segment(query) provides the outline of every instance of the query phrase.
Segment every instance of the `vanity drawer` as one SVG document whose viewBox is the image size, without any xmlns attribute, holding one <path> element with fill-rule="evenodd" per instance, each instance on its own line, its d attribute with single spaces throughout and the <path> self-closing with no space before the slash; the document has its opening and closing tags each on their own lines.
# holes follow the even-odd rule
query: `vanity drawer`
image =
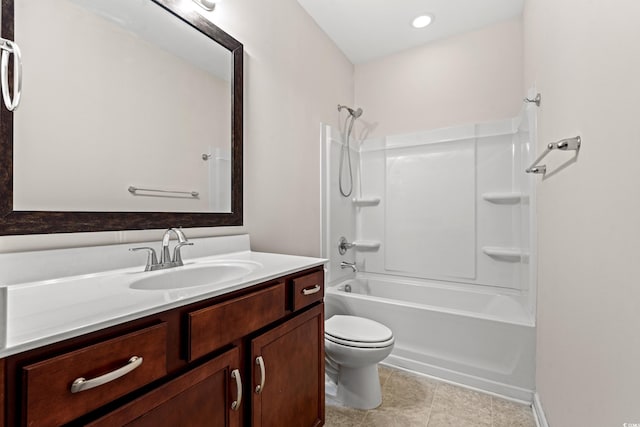
<svg viewBox="0 0 640 427">
<path fill-rule="evenodd" d="M 189 335 L 188 342 L 188 361 L 194 360 L 261 328 L 285 316 L 285 292 L 284 283 L 281 282 L 275 285 L 253 293 L 189 313 L 188 318 Z"/>
<path fill-rule="evenodd" d="M 315 302 L 323 299 L 324 293 L 324 276 L 323 271 L 318 271 L 293 279 L 293 311 L 296 311 Z"/>
<path fill-rule="evenodd" d="M 57 426 L 73 420 L 166 374 L 167 327 L 164 323 L 93 345 L 84 348 L 23 367 L 23 383 L 26 426 Z M 84 389 L 72 392 L 72 385 L 77 378 L 86 378 Z"/>
</svg>

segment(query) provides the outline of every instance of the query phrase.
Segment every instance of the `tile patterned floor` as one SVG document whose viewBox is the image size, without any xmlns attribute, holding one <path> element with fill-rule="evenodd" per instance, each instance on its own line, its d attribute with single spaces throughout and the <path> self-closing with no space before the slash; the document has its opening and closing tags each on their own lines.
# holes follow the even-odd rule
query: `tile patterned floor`
<svg viewBox="0 0 640 427">
<path fill-rule="evenodd" d="M 381 406 L 373 410 L 366 411 L 343 407 L 336 404 L 328 398 L 326 403 L 326 427 L 536 427 L 530 406 L 519 404 L 478 392 L 459 387 L 402 371 L 381 366 L 379 370 L 383 397 L 383 402 Z"/>
</svg>

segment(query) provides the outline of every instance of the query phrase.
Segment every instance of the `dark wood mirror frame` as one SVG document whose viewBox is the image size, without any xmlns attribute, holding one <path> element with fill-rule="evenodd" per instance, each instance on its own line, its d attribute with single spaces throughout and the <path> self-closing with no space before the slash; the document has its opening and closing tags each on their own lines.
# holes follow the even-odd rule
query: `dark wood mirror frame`
<svg viewBox="0 0 640 427">
<path fill-rule="evenodd" d="M 231 213 L 120 212 L 30 211 L 13 211 L 13 113 L 0 105 L 0 235 L 12 235 L 58 233 L 150 229 L 160 229 L 172 227 L 197 227 L 240 226 L 243 222 L 242 204 L 243 200 L 242 181 L 243 115 L 243 45 L 199 14 L 194 7 L 195 3 L 182 0 L 150 0 L 162 7 L 183 21 L 228 49 L 233 56 L 232 97 L 231 103 L 232 113 L 232 140 Z M 2 0 L 2 37 L 10 40 L 14 39 L 14 0 Z"/>
</svg>

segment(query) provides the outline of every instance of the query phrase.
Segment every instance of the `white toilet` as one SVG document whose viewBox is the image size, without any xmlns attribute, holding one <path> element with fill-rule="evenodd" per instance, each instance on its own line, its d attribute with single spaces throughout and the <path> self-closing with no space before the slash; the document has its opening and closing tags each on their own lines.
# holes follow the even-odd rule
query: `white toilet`
<svg viewBox="0 0 640 427">
<path fill-rule="evenodd" d="M 382 400 L 377 364 L 391 353 L 394 343 L 394 338 L 391 330 L 385 326 L 375 321 L 361 317 L 344 315 L 335 315 L 325 321 L 325 350 L 326 372 L 330 379 L 337 384 L 337 400 L 345 406 L 361 409 L 372 409 L 380 405 Z"/>
</svg>

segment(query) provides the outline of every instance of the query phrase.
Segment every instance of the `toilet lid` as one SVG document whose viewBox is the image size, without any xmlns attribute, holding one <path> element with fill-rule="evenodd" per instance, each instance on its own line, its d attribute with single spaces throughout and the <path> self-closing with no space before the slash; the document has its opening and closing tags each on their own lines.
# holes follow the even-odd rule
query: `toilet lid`
<svg viewBox="0 0 640 427">
<path fill-rule="evenodd" d="M 385 326 L 373 320 L 355 316 L 343 315 L 335 315 L 325 322 L 325 334 L 340 340 L 352 341 L 364 343 L 378 343 L 388 341 L 393 338 L 392 331 Z"/>
</svg>

